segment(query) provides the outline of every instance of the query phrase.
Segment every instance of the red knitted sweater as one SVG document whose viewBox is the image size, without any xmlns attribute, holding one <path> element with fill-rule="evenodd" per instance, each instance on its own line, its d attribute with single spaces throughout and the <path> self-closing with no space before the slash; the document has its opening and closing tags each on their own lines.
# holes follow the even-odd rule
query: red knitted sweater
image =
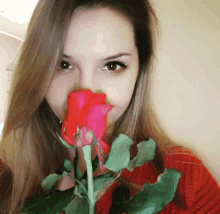
<svg viewBox="0 0 220 214">
<path fill-rule="evenodd" d="M 172 168 L 183 173 L 179 181 L 177 189 L 181 199 L 187 205 L 187 209 L 185 210 L 176 206 L 172 201 L 161 211 L 157 213 L 162 214 L 190 214 L 194 213 L 199 214 L 220 214 L 220 188 L 210 173 L 200 160 L 190 151 L 178 146 L 179 147 L 173 147 L 175 154 L 167 155 L 165 159 L 165 168 Z M 146 182 L 155 183 L 157 180 L 157 176 L 155 175 L 153 166 L 148 162 L 140 167 L 136 167 L 133 172 L 126 170 L 123 171 L 122 176 L 124 178 L 128 181 L 133 183 L 142 185 Z M 116 181 L 105 193 L 99 200 L 96 204 L 96 214 L 108 214 L 111 204 L 112 192 L 117 185 Z M 132 197 L 135 193 L 130 189 Z"/>
</svg>

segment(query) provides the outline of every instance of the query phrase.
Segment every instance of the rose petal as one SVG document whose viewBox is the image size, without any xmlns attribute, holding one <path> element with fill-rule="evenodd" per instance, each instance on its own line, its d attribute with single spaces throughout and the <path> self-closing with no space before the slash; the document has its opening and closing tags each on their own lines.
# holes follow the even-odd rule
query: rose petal
<svg viewBox="0 0 220 214">
<path fill-rule="evenodd" d="M 106 94 L 92 94 L 92 96 L 90 98 L 90 102 L 86 104 L 89 105 L 87 104 L 91 105 L 104 104 L 105 104 Z"/>
<path fill-rule="evenodd" d="M 110 146 L 106 143 L 104 141 L 100 140 L 99 142 L 101 146 L 103 152 L 106 157 L 107 157 L 110 151 Z"/>
<path fill-rule="evenodd" d="M 90 129 L 92 129 L 98 141 L 99 140 L 103 138 L 106 131 L 107 113 L 115 106 L 110 105 L 104 106 L 106 105 L 93 105 L 88 109 L 84 109 L 84 110 L 80 116 L 81 116 L 79 122 L 80 120 L 79 125 L 80 127 L 85 126 L 89 128 Z"/>
</svg>

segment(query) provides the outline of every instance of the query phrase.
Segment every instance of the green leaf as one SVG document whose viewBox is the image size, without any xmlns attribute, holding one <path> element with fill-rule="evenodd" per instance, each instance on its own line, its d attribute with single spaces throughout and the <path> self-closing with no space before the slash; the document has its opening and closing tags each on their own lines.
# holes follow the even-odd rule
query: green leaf
<svg viewBox="0 0 220 214">
<path fill-rule="evenodd" d="M 103 188 L 106 184 L 108 182 L 112 180 L 113 178 L 114 172 L 112 172 L 98 176 L 94 177 L 94 191 L 96 191 Z"/>
<path fill-rule="evenodd" d="M 156 152 L 156 143 L 151 139 L 148 141 L 143 141 L 137 145 L 138 149 L 138 151 L 135 157 L 131 160 L 130 161 L 127 167 L 127 168 L 129 171 L 133 171 L 135 167 L 137 167 L 141 166 L 146 162 L 151 160 L 155 158 Z"/>
<path fill-rule="evenodd" d="M 57 181 L 63 177 L 65 175 L 66 175 L 68 174 L 64 171 L 62 175 L 59 175 L 55 173 L 49 175 L 45 178 L 41 184 L 42 188 L 45 190 L 51 190 L 54 185 L 55 185 Z"/>
<path fill-rule="evenodd" d="M 85 188 L 88 194 L 88 183 L 86 179 L 83 179 L 80 181 L 81 183 L 84 187 L 84 188 L 78 183 L 76 183 L 75 187 L 74 194 L 79 195 L 81 198 L 81 196 L 85 196 L 86 192 L 85 194 Z"/>
<path fill-rule="evenodd" d="M 96 191 L 103 188 L 106 184 L 106 182 L 108 182 L 114 179 L 111 178 L 113 178 L 114 172 L 109 172 L 111 173 L 104 174 L 99 176 L 93 177 L 94 183 L 94 191 Z M 75 189 L 74 194 L 76 194 L 82 196 L 85 192 L 83 188 L 80 184 L 77 183 L 76 186 L 77 188 Z M 88 184 L 87 179 L 83 179 L 80 181 L 86 189 L 88 193 Z"/>
<path fill-rule="evenodd" d="M 177 171 L 174 169 L 168 169 L 160 178 L 156 183 L 152 184 L 148 183 L 150 182 L 145 183 L 143 190 L 137 194 L 133 197 L 128 202 L 126 206 L 126 212 L 129 214 L 147 214 L 156 213 L 164 209 L 165 206 L 172 200 L 175 195 L 178 183 L 182 173 Z"/>
<path fill-rule="evenodd" d="M 75 175 L 78 180 L 80 180 L 83 176 L 81 171 L 77 165 L 76 169 L 76 173 L 75 174 L 77 175 Z"/>
<path fill-rule="evenodd" d="M 71 172 L 73 168 L 73 167 L 70 161 L 66 159 L 65 158 L 64 164 L 64 168 L 67 172 Z"/>
<path fill-rule="evenodd" d="M 32 202 L 25 201 L 23 208 L 22 213 L 35 214 L 51 214 L 60 213 L 73 199 L 73 189 L 72 189 L 65 191 L 65 195 L 64 193 L 58 193 L 58 195 L 53 194 L 48 196 L 43 196 L 39 198 L 34 198 Z"/>
<path fill-rule="evenodd" d="M 66 214 L 89 214 L 89 203 L 86 197 L 82 197 L 82 198 L 77 195 L 75 197 L 63 211 L 65 211 Z"/>
<path fill-rule="evenodd" d="M 130 160 L 130 156 L 129 149 L 133 142 L 132 141 L 127 135 L 123 134 L 119 134 L 119 135 L 114 141 L 112 144 L 111 149 L 107 158 L 104 164 L 103 165 L 107 168 L 112 171 L 117 172 L 127 167 Z"/>
</svg>

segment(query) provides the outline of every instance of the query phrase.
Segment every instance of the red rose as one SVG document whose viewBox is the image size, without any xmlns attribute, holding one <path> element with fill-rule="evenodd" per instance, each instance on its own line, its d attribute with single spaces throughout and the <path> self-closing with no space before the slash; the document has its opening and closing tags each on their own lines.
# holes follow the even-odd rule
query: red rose
<svg viewBox="0 0 220 214">
<path fill-rule="evenodd" d="M 107 115 L 108 113 L 114 106 L 109 104 L 107 105 L 105 104 L 106 94 L 95 94 L 91 92 L 93 91 L 88 90 L 84 90 L 79 92 L 73 92 L 68 95 L 68 109 L 66 117 L 63 122 L 61 133 L 62 137 L 69 146 L 74 147 L 72 146 L 82 147 L 86 145 L 91 145 L 94 140 L 93 136 L 95 135 L 96 141 L 100 143 L 103 152 L 106 157 L 110 149 L 109 145 L 108 145 L 101 139 L 105 136 Z M 100 148 L 96 143 L 96 149 L 99 159 L 101 169 L 104 169 L 104 167 L 101 163 L 102 155 L 101 157 Z"/>
</svg>

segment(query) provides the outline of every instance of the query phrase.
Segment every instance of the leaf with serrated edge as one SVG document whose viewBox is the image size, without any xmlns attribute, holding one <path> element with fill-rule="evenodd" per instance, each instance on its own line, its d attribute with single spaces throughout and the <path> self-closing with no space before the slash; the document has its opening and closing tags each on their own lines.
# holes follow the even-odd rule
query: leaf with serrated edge
<svg viewBox="0 0 220 214">
<path fill-rule="evenodd" d="M 179 180 L 182 174 L 182 173 L 177 171 L 174 169 L 168 169 L 160 178 L 156 183 L 152 184 L 148 183 L 150 182 L 145 183 L 143 190 L 134 196 L 127 202 L 126 207 L 126 213 L 129 214 L 147 214 L 156 213 L 164 209 L 165 206 L 172 200 L 175 195 L 175 194 Z"/>
<path fill-rule="evenodd" d="M 155 158 L 156 152 L 156 143 L 151 139 L 148 141 L 143 141 L 137 145 L 138 149 L 138 151 L 135 157 L 131 160 L 130 161 L 127 167 L 127 168 L 129 171 L 133 171 L 135 167 L 137 167 L 141 166 L 146 162 L 151 160 Z"/>
<path fill-rule="evenodd" d="M 119 134 L 119 135 L 114 141 L 112 144 L 111 149 L 107 158 L 104 164 L 102 165 L 108 169 L 114 172 L 117 172 L 127 167 L 128 164 L 130 160 L 130 152 L 129 154 L 130 146 L 131 146 L 133 142 L 132 141 L 127 135 L 123 134 Z"/>
</svg>

